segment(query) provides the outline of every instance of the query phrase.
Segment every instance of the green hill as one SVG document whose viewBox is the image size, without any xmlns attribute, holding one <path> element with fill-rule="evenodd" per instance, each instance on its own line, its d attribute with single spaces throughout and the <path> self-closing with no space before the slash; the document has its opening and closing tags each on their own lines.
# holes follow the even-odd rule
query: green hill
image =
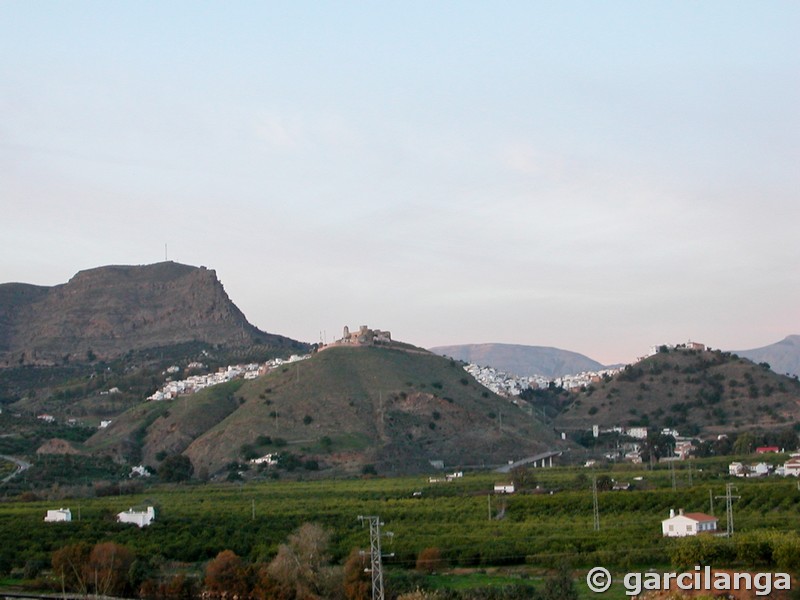
<svg viewBox="0 0 800 600">
<path fill-rule="evenodd" d="M 556 420 L 556 426 L 567 429 L 590 429 L 594 423 L 604 427 L 623 426 L 674 427 L 683 435 L 709 434 L 751 429 L 785 428 L 800 422 L 800 383 L 795 379 L 775 374 L 766 364 L 757 364 L 727 352 L 664 348 L 661 352 L 628 366 L 616 376 L 599 381 L 579 392 Z"/>
<path fill-rule="evenodd" d="M 448 467 L 501 464 L 554 447 L 555 435 L 518 406 L 484 389 L 455 362 L 411 346 L 395 343 L 390 347 L 333 347 L 314 354 L 310 359 L 288 364 L 257 379 L 210 388 L 200 393 L 166 402 L 143 404 L 129 411 L 86 443 L 97 452 L 114 453 L 127 460 L 141 459 L 155 468 L 163 457 L 180 452 L 191 459 L 196 473 L 215 474 L 228 465 L 271 452 L 289 453 L 303 462 L 314 461 L 321 469 L 339 473 L 360 472 L 365 465 L 374 465 L 379 473 L 404 473 L 430 470 L 430 460 L 442 460 Z"/>
</svg>

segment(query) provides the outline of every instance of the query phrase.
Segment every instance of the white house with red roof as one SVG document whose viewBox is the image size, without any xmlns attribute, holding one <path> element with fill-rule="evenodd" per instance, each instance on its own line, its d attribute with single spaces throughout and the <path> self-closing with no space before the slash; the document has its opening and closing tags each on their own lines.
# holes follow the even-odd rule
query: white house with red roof
<svg viewBox="0 0 800 600">
<path fill-rule="evenodd" d="M 674 509 L 671 509 L 669 518 L 662 521 L 662 534 L 666 537 L 679 537 L 692 536 L 701 533 L 715 532 L 717 529 L 717 518 L 703 513 L 685 513 L 681 508 L 677 515 Z"/>
</svg>

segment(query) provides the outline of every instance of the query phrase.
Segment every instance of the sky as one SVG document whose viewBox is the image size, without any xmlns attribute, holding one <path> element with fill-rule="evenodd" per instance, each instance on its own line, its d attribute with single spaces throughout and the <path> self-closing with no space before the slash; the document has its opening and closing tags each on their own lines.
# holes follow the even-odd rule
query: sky
<svg viewBox="0 0 800 600">
<path fill-rule="evenodd" d="M 489 342 L 552 346 L 582 353 L 607 364 L 634 360 L 654 344 L 696 341 L 727 350 L 756 348 L 800 332 L 800 5 L 794 1 L 413 1 L 36 1 L 0 0 L 0 282 L 62 284 L 80 270 L 111 264 L 149 264 L 167 259 L 215 269 L 229 296 L 258 328 L 308 342 L 333 341 L 346 325 L 390 329 L 394 338 L 424 347 Z"/>
</svg>

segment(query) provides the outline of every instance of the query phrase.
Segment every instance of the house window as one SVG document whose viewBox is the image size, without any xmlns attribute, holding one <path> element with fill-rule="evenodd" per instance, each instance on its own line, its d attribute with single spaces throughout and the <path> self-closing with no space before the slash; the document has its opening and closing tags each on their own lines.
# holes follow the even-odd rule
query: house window
<svg viewBox="0 0 800 600">
<path fill-rule="evenodd" d="M 674 531 L 674 526 L 675 525 L 671 524 L 669 526 L 669 531 Z"/>
<path fill-rule="evenodd" d="M 693 530 L 693 525 L 689 524 L 686 528 L 687 532 L 692 532 Z"/>
</svg>

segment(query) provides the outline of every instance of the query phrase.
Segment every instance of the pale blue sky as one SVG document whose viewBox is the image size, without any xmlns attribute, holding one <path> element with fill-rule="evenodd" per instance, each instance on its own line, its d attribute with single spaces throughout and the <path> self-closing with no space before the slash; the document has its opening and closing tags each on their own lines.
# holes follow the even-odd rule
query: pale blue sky
<svg viewBox="0 0 800 600">
<path fill-rule="evenodd" d="M 108 264 L 142 264 L 163 260 L 166 241 L 171 260 L 214 268 L 232 298 L 257 327 L 307 341 L 336 337 L 344 324 L 391 329 L 395 337 L 424 347 L 477 341 L 559 346 L 608 362 L 633 360 L 653 344 L 696 340 L 730 350 L 766 345 L 800 330 L 800 40 L 800 2 L 29 2 L 0 0 L 0 280 L 52 285 L 67 281 L 78 270 Z"/>
</svg>

